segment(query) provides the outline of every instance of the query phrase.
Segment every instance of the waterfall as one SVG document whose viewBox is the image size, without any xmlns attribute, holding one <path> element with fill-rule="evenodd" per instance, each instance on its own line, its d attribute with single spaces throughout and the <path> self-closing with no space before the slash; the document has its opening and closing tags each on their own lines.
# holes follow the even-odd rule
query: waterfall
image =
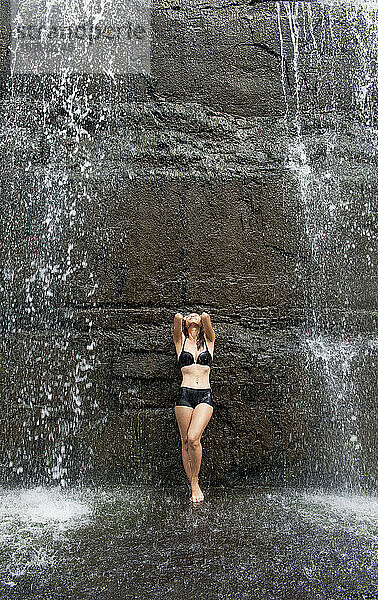
<svg viewBox="0 0 378 600">
<path fill-rule="evenodd" d="M 158 471 L 154 455 L 159 455 L 167 473 L 177 457 L 171 442 L 173 379 L 167 352 L 162 351 L 162 325 L 176 302 L 196 301 L 213 276 L 223 278 L 216 289 L 206 289 L 206 302 L 213 297 L 220 332 L 228 338 L 231 366 L 220 381 L 225 404 L 230 390 L 230 415 L 238 413 L 235 397 L 247 411 L 242 434 L 221 403 L 222 432 L 241 443 L 228 464 L 232 476 L 260 470 L 285 466 L 287 456 L 295 455 L 297 474 L 303 469 L 306 481 L 361 488 L 372 485 L 376 334 L 374 233 L 376 185 L 377 2 L 288 2 L 284 1 L 201 7 L 187 13 L 179 7 L 152 7 L 156 38 L 162 37 L 155 71 L 150 69 L 150 47 L 141 33 L 149 29 L 150 2 L 113 0 L 48 2 L 9 2 L 1 21 L 10 23 L 9 53 L 2 51 L 0 144 L 3 158 L 2 178 L 0 294 L 3 433 L 0 444 L 3 480 L 57 482 L 64 487 L 89 473 L 125 473 L 125 466 L 142 477 Z M 174 238 L 190 229 L 186 181 L 192 179 L 204 193 L 201 208 L 216 225 L 217 244 L 208 260 L 187 262 L 189 238 L 176 252 Z M 164 207 L 152 213 L 172 247 L 166 256 L 141 224 L 148 202 Z M 230 233 L 239 229 L 247 248 L 240 264 Z M 269 218 L 279 189 L 284 190 L 291 210 L 286 217 L 283 199 L 279 197 L 276 221 Z M 226 294 L 241 283 L 242 292 L 232 315 Z M 204 264 L 205 273 L 194 291 L 183 285 Z M 236 332 L 244 359 L 233 364 L 232 331 Z M 187 35 L 176 68 L 174 44 L 181 30 Z M 230 62 L 230 82 L 221 74 L 222 51 Z M 201 74 L 209 74 L 208 95 L 201 96 Z M 190 44 L 199 66 L 191 82 L 192 57 L 186 46 Z M 222 184 L 235 193 L 235 204 L 222 196 Z M 272 90 L 274 114 L 261 106 Z M 214 472 L 220 473 L 218 449 L 214 440 Z M 275 335 L 258 339 L 260 323 Z M 195 228 L 209 228 L 198 210 Z M 298 352 L 298 364 L 283 362 Z M 289 240 L 279 239 L 287 222 Z M 297 202 L 297 223 L 290 212 Z M 243 70 L 249 56 L 254 68 Z M 40 29 L 30 26 L 38 16 Z M 280 279 L 281 264 L 288 272 Z M 211 198 L 218 189 L 221 200 Z M 208 52 L 207 42 L 217 50 Z"/>
<path fill-rule="evenodd" d="M 282 83 L 287 105 L 286 126 L 294 139 L 287 152 L 287 167 L 296 177 L 298 184 L 298 220 L 303 233 L 303 248 L 309 258 L 305 266 L 302 261 L 297 263 L 297 278 L 304 288 L 307 314 L 303 345 L 306 358 L 303 386 L 312 400 L 309 411 L 315 407 L 317 418 L 316 435 L 309 433 L 314 445 L 313 476 L 319 471 L 321 481 L 344 487 L 361 488 L 368 484 L 364 476 L 364 460 L 360 457 L 369 455 L 374 424 L 367 399 L 375 394 L 374 356 L 377 346 L 376 329 L 374 239 L 376 208 L 376 156 L 378 145 L 378 132 L 374 109 L 378 78 L 376 67 L 378 56 L 378 3 L 368 1 L 344 2 L 340 0 L 317 3 L 303 2 L 275 2 L 281 41 Z M 285 75 L 284 64 L 290 67 L 289 81 Z M 344 60 L 349 55 L 351 65 Z M 290 90 L 293 101 L 290 105 Z"/>
<path fill-rule="evenodd" d="M 148 71 L 148 56 L 146 48 L 135 54 L 123 55 L 121 49 L 131 50 L 129 45 L 114 47 L 105 39 L 97 54 L 92 41 L 108 33 L 109 26 L 121 36 L 125 34 L 126 19 L 141 16 L 148 18 L 149 3 L 95 2 L 66 2 L 11 2 L 8 15 L 3 10 L 2 19 L 10 22 L 9 51 L 2 79 L 2 103 L 1 147 L 3 158 L 3 205 L 1 213 L 2 240 L 2 267 L 0 283 L 2 298 L 1 320 L 3 335 L 1 341 L 5 381 L 2 392 L 4 412 L 3 463 L 4 477 L 22 476 L 30 480 L 57 481 L 63 486 L 91 466 L 91 448 L 83 446 L 83 433 L 95 427 L 100 429 L 107 414 L 100 411 L 93 372 L 99 371 L 98 342 L 92 334 L 93 318 L 84 311 L 91 302 L 96 306 L 100 277 L 107 278 L 108 230 L 103 225 L 101 196 L 90 181 L 107 152 L 100 145 L 94 146 L 96 137 L 111 124 L 112 103 L 118 101 L 123 88 L 115 85 L 115 74 Z M 92 223 L 87 225 L 88 215 L 92 215 Z"/>
</svg>

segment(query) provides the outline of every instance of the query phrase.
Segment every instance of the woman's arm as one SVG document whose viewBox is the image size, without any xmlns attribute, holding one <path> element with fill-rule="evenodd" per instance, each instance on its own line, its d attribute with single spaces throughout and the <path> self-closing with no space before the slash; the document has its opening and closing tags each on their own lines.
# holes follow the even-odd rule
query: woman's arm
<svg viewBox="0 0 378 600">
<path fill-rule="evenodd" d="M 201 314 L 201 318 L 205 334 L 207 338 L 210 342 L 214 342 L 215 338 L 215 333 L 211 323 L 210 317 L 208 313 L 204 312 Z"/>
<path fill-rule="evenodd" d="M 183 320 L 184 318 L 182 314 L 178 313 L 176 313 L 174 317 L 174 325 L 173 336 L 174 340 L 176 343 L 181 341 L 182 339 L 183 328 L 182 327 Z"/>
</svg>

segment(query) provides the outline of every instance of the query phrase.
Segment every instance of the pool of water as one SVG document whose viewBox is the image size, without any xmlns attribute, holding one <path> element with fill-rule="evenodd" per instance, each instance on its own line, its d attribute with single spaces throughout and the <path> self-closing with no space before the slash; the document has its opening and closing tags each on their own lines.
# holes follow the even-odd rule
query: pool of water
<svg viewBox="0 0 378 600">
<path fill-rule="evenodd" d="M 194 506 L 189 499 L 189 488 L 114 487 L 73 489 L 47 488 L 2 489 L 0 493 L 0 597 L 20 599 L 134 599 L 160 598 L 175 599 L 190 598 L 215 600 L 219 598 L 306 600 L 371 600 L 378 596 L 377 563 L 378 499 L 373 496 L 362 496 L 304 489 L 256 487 L 205 489 L 205 502 Z"/>
</svg>

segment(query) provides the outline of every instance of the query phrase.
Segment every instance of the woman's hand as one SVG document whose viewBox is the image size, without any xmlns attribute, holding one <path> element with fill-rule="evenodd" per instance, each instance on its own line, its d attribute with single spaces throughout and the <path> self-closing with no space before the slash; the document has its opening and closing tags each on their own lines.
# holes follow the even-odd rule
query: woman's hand
<svg viewBox="0 0 378 600">
<path fill-rule="evenodd" d="M 204 312 L 202 312 L 200 316 L 201 320 L 201 323 L 204 327 L 207 320 L 208 322 L 210 319 L 210 317 L 208 313 Z"/>
</svg>

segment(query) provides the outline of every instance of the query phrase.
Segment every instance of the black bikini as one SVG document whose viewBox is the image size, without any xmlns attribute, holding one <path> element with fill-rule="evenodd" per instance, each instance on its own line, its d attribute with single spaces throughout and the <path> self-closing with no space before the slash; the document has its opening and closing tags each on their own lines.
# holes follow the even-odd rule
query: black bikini
<svg viewBox="0 0 378 600">
<path fill-rule="evenodd" d="M 211 388 L 193 388 L 181 386 L 179 392 L 179 396 L 175 406 L 186 406 L 194 408 L 201 403 L 206 403 L 214 407 L 214 401 Z M 189 366 L 193 364 L 197 364 L 203 366 L 207 366 L 211 367 L 212 363 L 212 358 L 205 339 L 206 350 L 197 355 L 197 360 L 195 360 L 192 353 L 184 350 L 186 339 L 185 339 L 177 363 L 180 369 L 185 366 Z"/>
<path fill-rule="evenodd" d="M 202 351 L 197 357 L 197 361 L 195 361 L 193 356 L 191 352 L 185 351 L 184 350 L 185 343 L 187 338 L 185 338 L 181 352 L 178 361 L 178 365 L 180 369 L 184 366 L 188 366 L 192 364 L 198 364 L 204 366 L 211 366 L 212 362 L 212 357 L 208 349 L 207 343 L 205 339 L 206 350 Z"/>
</svg>

